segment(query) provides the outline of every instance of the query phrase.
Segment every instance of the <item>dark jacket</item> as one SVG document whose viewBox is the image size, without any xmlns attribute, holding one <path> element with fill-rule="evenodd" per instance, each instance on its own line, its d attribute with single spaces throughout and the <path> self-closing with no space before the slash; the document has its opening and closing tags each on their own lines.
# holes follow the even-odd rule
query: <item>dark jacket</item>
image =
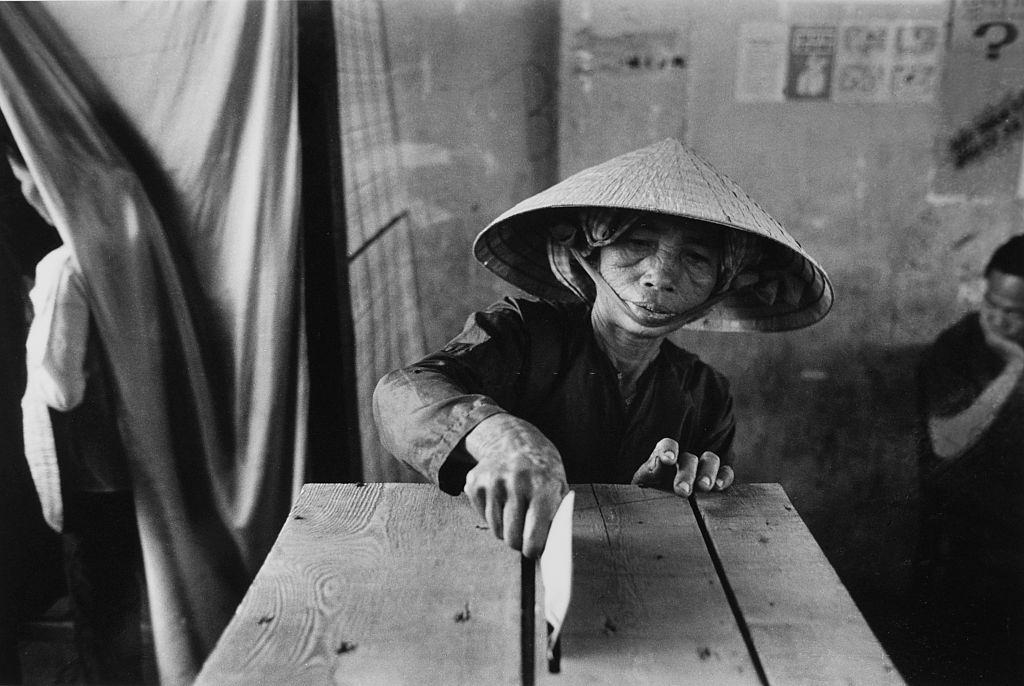
<svg viewBox="0 0 1024 686">
<path fill-rule="evenodd" d="M 682 450 L 698 455 L 710 449 L 726 464 L 731 463 L 735 424 L 728 384 L 724 377 L 693 355 L 667 341 L 637 383 L 636 392 L 628 405 L 620 395 L 616 369 L 598 346 L 591 327 L 589 308 L 582 304 L 570 305 L 509 298 L 469 317 L 463 332 L 441 350 L 406 368 L 388 374 L 379 382 L 374 397 L 374 412 L 385 448 L 449 492 L 459 492 L 472 462 L 460 444 L 467 433 L 486 417 L 503 410 L 534 424 L 554 443 L 562 457 L 569 483 L 627 483 L 661 438 L 676 438 Z"/>
</svg>

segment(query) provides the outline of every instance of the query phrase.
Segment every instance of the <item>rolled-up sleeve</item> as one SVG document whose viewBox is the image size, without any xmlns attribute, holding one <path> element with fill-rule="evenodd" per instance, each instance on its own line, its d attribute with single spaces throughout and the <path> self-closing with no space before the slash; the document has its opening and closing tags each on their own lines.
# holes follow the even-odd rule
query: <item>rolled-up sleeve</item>
<svg viewBox="0 0 1024 686">
<path fill-rule="evenodd" d="M 383 446 L 396 457 L 451 493 L 461 491 L 461 484 L 443 484 L 439 474 L 445 463 L 454 453 L 462 451 L 461 442 L 468 433 L 485 418 L 504 410 L 486 395 L 467 393 L 439 372 L 414 368 L 392 371 L 378 382 L 374 395 L 374 414 Z M 458 454 L 462 462 L 467 462 L 468 455 Z"/>
<path fill-rule="evenodd" d="M 30 293 L 35 314 L 26 339 L 26 358 L 29 389 L 50 407 L 60 411 L 69 411 L 80 404 L 84 395 L 87 374 L 85 361 L 90 322 L 90 316 L 82 277 L 72 254 L 65 245 L 46 255 L 37 266 L 35 283 Z"/>
<path fill-rule="evenodd" d="M 515 394 L 526 343 L 519 311 L 513 303 L 506 301 L 470 316 L 463 331 L 441 350 L 408 367 L 391 372 L 379 380 L 373 395 L 374 416 L 382 443 L 390 453 L 450 493 L 461 492 L 466 472 L 474 463 L 463 447 L 464 437 L 483 420 L 510 407 Z"/>
</svg>

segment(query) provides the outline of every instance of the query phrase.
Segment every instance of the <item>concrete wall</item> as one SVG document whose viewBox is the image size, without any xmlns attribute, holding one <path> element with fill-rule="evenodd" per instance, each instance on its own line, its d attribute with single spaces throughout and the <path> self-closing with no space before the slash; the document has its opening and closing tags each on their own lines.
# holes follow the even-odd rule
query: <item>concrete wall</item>
<svg viewBox="0 0 1024 686">
<path fill-rule="evenodd" d="M 500 298 L 509 289 L 471 259 L 472 238 L 492 219 L 519 200 L 557 181 L 557 82 L 559 15 L 557 4 L 540 0 L 385 0 L 384 13 L 399 132 L 414 212 L 414 224 L 420 227 L 415 246 L 428 343 L 437 348 L 460 330 L 468 313 Z"/>
<path fill-rule="evenodd" d="M 913 365 L 919 349 L 978 300 L 978 273 L 993 248 L 1023 226 L 1017 197 L 1021 136 L 1010 131 L 969 165 L 953 168 L 946 153 L 952 135 L 1024 81 L 1021 45 L 1006 45 L 998 60 L 989 60 L 965 39 L 947 42 L 939 92 L 928 102 L 738 102 L 735 96 L 738 38 L 742 22 L 831 23 L 852 19 L 934 19 L 945 24 L 957 14 L 948 2 L 646 2 L 566 0 L 563 6 L 546 2 L 384 1 L 400 136 L 406 151 L 411 191 L 421 204 L 418 265 L 430 345 L 439 345 L 459 328 L 467 312 L 510 290 L 471 261 L 470 240 L 485 224 L 515 202 L 576 169 L 665 136 L 679 136 L 763 203 L 820 260 L 835 282 L 837 298 L 833 313 L 815 328 L 784 334 L 685 334 L 678 339 L 724 371 L 734 381 L 740 425 L 738 472 L 743 480 L 781 482 L 851 590 L 866 605 L 905 590 L 917 516 Z M 588 72 L 573 61 L 583 42 L 602 55 L 632 50 L 669 58 L 662 69 L 631 66 Z"/>
<path fill-rule="evenodd" d="M 982 79 L 982 72 L 963 73 L 961 47 L 947 43 L 945 78 L 932 102 L 867 104 L 823 102 L 736 103 L 732 90 L 736 68 L 736 39 L 741 23 L 759 19 L 808 24 L 832 24 L 851 19 L 949 18 L 948 3 L 792 3 L 734 2 L 723 5 L 694 5 L 693 21 L 712 29 L 692 33 L 687 141 L 762 203 L 819 259 L 834 281 L 838 299 L 828 319 L 806 331 L 764 336 L 690 336 L 683 339 L 734 379 L 744 431 L 739 441 L 744 479 L 780 481 L 849 586 L 865 593 L 897 593 L 905 586 L 916 523 L 916 475 L 913 368 L 918 350 L 977 301 L 979 272 L 994 247 L 1022 228 L 1020 203 L 1013 195 L 1020 164 L 1020 138 L 1008 140 L 1001 178 L 1013 176 L 1000 190 L 973 189 L 978 195 L 960 194 L 974 176 L 991 171 L 971 166 L 951 171 L 945 145 L 965 108 L 959 95 L 967 78 Z M 979 112 L 1022 81 L 1024 61 L 1017 52 L 1003 56 L 998 66 L 1005 80 L 994 80 L 971 106 Z M 933 188 L 939 175 L 947 177 L 942 191 Z"/>
</svg>

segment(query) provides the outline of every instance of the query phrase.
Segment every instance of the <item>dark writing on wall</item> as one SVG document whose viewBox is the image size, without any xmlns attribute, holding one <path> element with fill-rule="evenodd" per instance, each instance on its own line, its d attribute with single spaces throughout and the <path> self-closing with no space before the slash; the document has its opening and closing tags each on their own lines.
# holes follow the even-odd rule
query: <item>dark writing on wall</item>
<svg viewBox="0 0 1024 686">
<path fill-rule="evenodd" d="M 958 130 L 949 142 L 948 148 L 953 165 L 960 168 L 1003 146 L 1010 140 L 1019 136 L 1024 124 L 1024 88 L 1014 93 L 1008 94 L 996 104 L 988 106 L 967 125 Z"/>
<path fill-rule="evenodd" d="M 618 72 L 633 71 L 658 72 L 668 70 L 680 70 L 686 68 L 686 58 L 682 51 L 680 35 L 676 31 L 629 33 L 613 36 L 600 36 L 586 28 L 574 34 L 574 73 L 581 74 L 600 72 Z"/>
</svg>

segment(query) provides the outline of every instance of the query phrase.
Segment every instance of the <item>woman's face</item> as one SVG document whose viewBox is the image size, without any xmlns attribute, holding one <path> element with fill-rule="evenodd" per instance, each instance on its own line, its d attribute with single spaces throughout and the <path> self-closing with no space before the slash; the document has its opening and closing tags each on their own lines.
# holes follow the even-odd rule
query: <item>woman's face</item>
<svg viewBox="0 0 1024 686">
<path fill-rule="evenodd" d="M 641 220 L 615 242 L 599 250 L 599 272 L 627 307 L 632 317 L 628 322 L 625 316 L 617 317 L 616 324 L 625 329 L 641 335 L 664 334 L 679 327 L 678 316 L 701 305 L 710 297 L 716 282 L 721 254 L 721 232 L 697 223 L 680 226 L 679 220 L 653 216 Z M 606 313 L 626 314 L 603 299 L 611 297 L 599 289 L 595 306 Z"/>
</svg>

